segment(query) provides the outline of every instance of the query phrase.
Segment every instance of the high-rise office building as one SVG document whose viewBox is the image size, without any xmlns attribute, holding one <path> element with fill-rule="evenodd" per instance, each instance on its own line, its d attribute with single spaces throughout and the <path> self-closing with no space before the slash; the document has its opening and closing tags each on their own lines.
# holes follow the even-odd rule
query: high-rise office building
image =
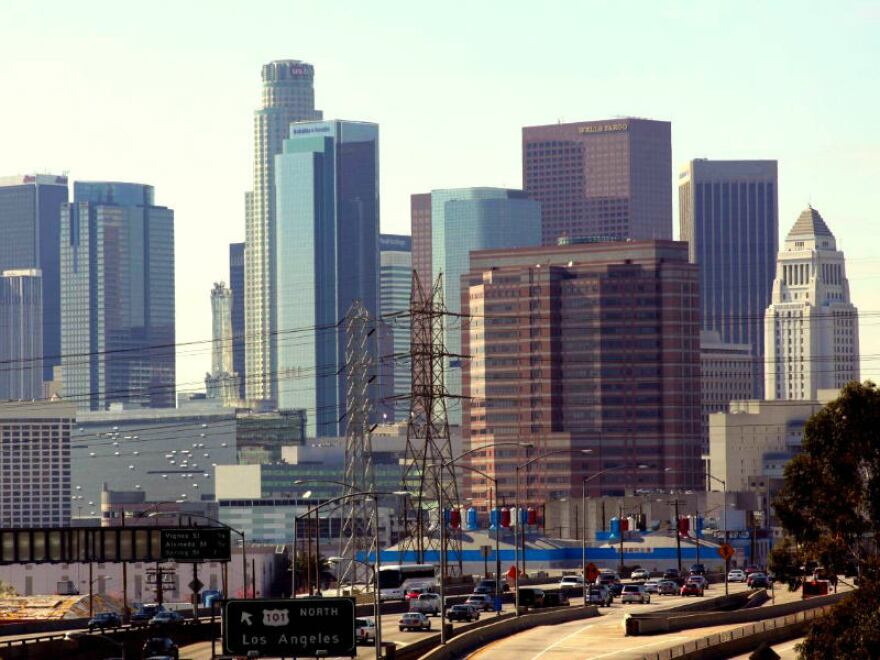
<svg viewBox="0 0 880 660">
<path fill-rule="evenodd" d="M 53 367 L 60 365 L 61 343 L 59 252 L 59 230 L 61 205 L 68 201 L 68 180 L 66 176 L 37 174 L 22 176 L 0 177 L 0 262 L 0 271 L 23 269 L 39 269 L 42 274 L 43 323 L 42 336 L 43 371 L 41 377 L 45 382 L 53 379 Z"/>
<path fill-rule="evenodd" d="M 429 287 L 432 281 L 432 246 L 431 217 L 431 193 L 420 193 L 411 195 L 411 229 L 412 251 L 412 267 L 419 277 L 423 287 Z"/>
<path fill-rule="evenodd" d="M 289 139 L 284 141 L 283 153 L 276 157 L 277 229 L 276 269 L 277 279 L 275 344 L 278 358 L 277 385 L 279 409 L 305 409 L 308 416 L 309 436 L 336 436 L 344 431 L 343 416 L 346 400 L 345 353 L 346 343 L 344 319 L 354 301 L 359 300 L 374 320 L 378 312 L 379 206 L 378 128 L 376 124 L 334 120 L 291 124 Z M 369 350 L 375 355 L 375 337 L 371 335 Z"/>
<path fill-rule="evenodd" d="M 523 186 L 532 198 L 542 202 L 542 244 L 555 245 L 559 238 L 626 239 L 672 239 L 672 209 L 671 126 L 670 122 L 631 118 L 526 127 L 522 129 Z"/>
<path fill-rule="evenodd" d="M 26 527 L 64 527 L 70 524 L 71 502 L 71 427 L 75 423 L 76 409 L 71 403 L 62 401 L 40 401 L 25 405 L 18 402 L 0 402 L 0 482 L 2 489 L 0 496 L 0 528 Z"/>
<path fill-rule="evenodd" d="M 456 313 L 461 310 L 461 276 L 469 270 L 469 252 L 476 250 L 528 247 L 541 245 L 541 206 L 523 191 L 499 188 L 478 187 L 470 188 L 433 190 L 430 194 L 430 224 L 413 222 L 413 246 L 425 244 L 424 227 L 430 227 L 430 240 L 431 278 L 422 279 L 422 288 L 429 293 L 433 280 L 442 275 L 444 302 L 450 312 Z M 452 357 L 447 365 L 446 384 L 448 392 L 453 395 L 461 395 L 461 360 Z M 446 350 L 453 354 L 461 354 L 461 333 L 457 325 L 447 323 L 445 330 Z M 461 424 L 461 407 L 456 404 L 449 408 L 449 419 L 452 424 Z"/>
<path fill-rule="evenodd" d="M 175 345 L 174 214 L 170 208 L 154 205 L 154 187 L 140 184 L 112 182 L 75 182 L 74 201 L 62 207 L 61 244 L 62 389 L 64 398 L 75 402 L 80 409 L 104 410 L 114 401 L 135 407 L 173 407 L 175 403 Z"/>
<path fill-rule="evenodd" d="M 211 291 L 212 333 L 211 372 L 206 375 L 206 393 L 208 399 L 221 399 L 223 403 L 231 405 L 239 400 L 239 376 L 234 372 L 233 359 L 233 346 L 232 313 L 233 296 L 231 290 L 222 283 L 215 283 Z"/>
<path fill-rule="evenodd" d="M 37 269 L 20 269 L 0 272 L 0 400 L 36 400 L 42 398 L 43 373 L 42 369 L 43 347 L 42 337 L 43 327 L 42 319 L 43 309 L 41 272 Z"/>
<path fill-rule="evenodd" d="M 561 497 L 580 496 L 582 479 L 609 470 L 588 484 L 590 494 L 620 494 L 632 489 L 694 489 L 701 486 L 699 299 L 697 266 L 689 263 L 686 244 L 669 240 L 575 244 L 513 250 L 490 250 L 471 253 L 469 272 L 462 280 L 467 292 L 462 298 L 468 321 L 462 333 L 465 354 L 463 435 L 465 449 L 500 441 L 533 443 L 532 456 L 555 450 L 590 450 L 589 454 L 562 455 L 534 464 L 528 474 L 522 473 L 520 501 L 529 506 Z M 471 459 L 472 466 L 499 479 L 497 498 L 513 499 L 514 465 L 527 459 L 525 450 L 502 449 L 485 451 Z M 488 504 L 490 483 L 475 479 L 467 488 L 479 507 Z"/>
<path fill-rule="evenodd" d="M 727 412 L 729 405 L 732 401 L 754 399 L 753 387 L 754 361 L 751 344 L 732 344 L 721 341 L 719 332 L 703 330 L 700 334 L 701 366 L 702 436 L 702 451 L 704 456 L 709 454 L 709 415 L 718 412 Z"/>
<path fill-rule="evenodd" d="M 387 350 L 381 350 L 381 363 L 387 367 L 382 374 L 391 381 L 382 388 L 385 399 L 391 398 L 383 407 L 393 417 L 392 421 L 407 419 L 409 414 L 409 396 L 411 392 L 411 360 L 405 356 L 410 353 L 411 325 L 408 313 L 412 286 L 412 242 L 410 236 L 402 235 L 381 234 L 379 238 L 380 262 L 380 282 L 379 307 L 382 324 L 379 331 L 390 335 L 390 340 L 382 344 L 388 346 L 393 357 L 389 359 Z"/>
<path fill-rule="evenodd" d="M 837 249 L 836 240 L 818 211 L 811 207 L 802 212 L 785 239 L 784 249 L 779 252 L 771 299 L 765 315 L 766 361 L 765 365 L 766 399 L 815 400 L 819 398 L 819 390 L 838 390 L 851 381 L 859 381 L 859 333 L 857 309 L 851 302 L 843 252 Z"/>
<path fill-rule="evenodd" d="M 322 113 L 314 108 L 313 66 L 298 60 L 276 60 L 262 67 L 262 106 L 254 114 L 254 186 L 246 201 L 245 317 L 246 395 L 249 400 L 274 402 L 277 398 L 274 389 L 276 364 L 274 350 L 275 293 L 276 231 L 275 157 L 282 152 L 282 144 L 289 134 L 291 122 L 322 119 Z"/>
<path fill-rule="evenodd" d="M 763 314 L 770 301 L 778 243 L 778 207 L 777 162 L 773 160 L 723 161 L 697 159 L 689 162 L 679 174 L 680 239 L 688 242 L 691 262 L 699 264 L 701 284 L 701 317 L 703 330 L 718 332 L 722 342 L 732 344 L 750 344 L 754 361 L 752 398 L 762 398 L 764 385 L 763 370 L 764 348 Z"/>
<path fill-rule="evenodd" d="M 232 331 L 233 371 L 239 376 L 239 400 L 245 400 L 245 310 L 244 281 L 245 243 L 230 243 L 229 248 L 229 284 L 232 295 L 232 306 L 231 313 Z"/>
</svg>

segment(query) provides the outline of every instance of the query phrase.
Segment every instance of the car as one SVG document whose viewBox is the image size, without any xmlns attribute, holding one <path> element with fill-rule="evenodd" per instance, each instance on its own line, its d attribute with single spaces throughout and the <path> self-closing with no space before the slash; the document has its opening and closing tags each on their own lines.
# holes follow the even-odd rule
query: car
<svg viewBox="0 0 880 660">
<path fill-rule="evenodd" d="M 663 579 L 671 580 L 675 582 L 679 585 L 683 584 L 684 581 L 680 573 L 677 569 L 667 569 L 663 575 Z"/>
<path fill-rule="evenodd" d="M 355 636 L 356 644 L 367 644 L 374 643 L 376 634 L 375 621 L 373 617 L 364 617 L 355 619 Z"/>
<path fill-rule="evenodd" d="M 624 604 L 631 603 L 650 604 L 650 594 L 645 590 L 643 585 L 639 584 L 627 584 L 622 587 L 621 602 Z"/>
<path fill-rule="evenodd" d="M 117 628 L 121 626 L 122 622 L 120 616 L 113 612 L 99 612 L 92 617 L 87 624 L 89 631 L 91 631 L 97 628 L 103 631 L 105 628 Z"/>
<path fill-rule="evenodd" d="M 763 572 L 759 567 L 754 565 L 749 565 L 751 566 L 746 567 L 744 571 L 745 572 L 747 576 L 753 574 L 751 573 Z"/>
<path fill-rule="evenodd" d="M 184 617 L 179 612 L 164 610 L 157 613 L 149 622 L 149 626 L 155 626 L 173 625 L 183 623 Z"/>
<path fill-rule="evenodd" d="M 409 612 L 420 612 L 428 616 L 433 615 L 439 616 L 441 612 L 441 598 L 439 594 L 433 593 L 422 593 L 417 599 L 409 600 Z"/>
<path fill-rule="evenodd" d="M 616 582 L 606 585 L 609 589 L 614 597 L 620 596 L 623 590 L 623 584 L 619 582 Z"/>
<path fill-rule="evenodd" d="M 457 604 L 447 609 L 446 614 L 447 621 L 475 621 L 479 619 L 480 615 L 479 611 L 470 605 L 462 604 Z"/>
<path fill-rule="evenodd" d="M 586 600 L 587 604 L 609 607 L 613 602 L 613 595 L 610 589 L 602 585 L 589 585 L 587 588 Z"/>
<path fill-rule="evenodd" d="M 608 584 L 617 582 L 621 581 L 617 573 L 613 571 L 607 569 L 603 569 L 595 581 L 596 584 Z"/>
<path fill-rule="evenodd" d="M 689 571 L 690 575 L 698 575 L 705 576 L 706 570 L 704 565 L 700 563 L 696 563 L 691 565 Z"/>
<path fill-rule="evenodd" d="M 482 579 L 477 585 L 474 590 L 474 593 L 489 593 L 494 595 L 496 591 L 496 581 L 493 579 Z M 501 580 L 502 593 L 510 591 L 510 587 L 505 580 Z M 484 590 L 488 588 L 488 592 Z"/>
<path fill-rule="evenodd" d="M 399 631 L 411 630 L 420 631 L 431 630 L 431 621 L 424 614 L 417 612 L 407 612 L 399 619 Z"/>
<path fill-rule="evenodd" d="M 419 598 L 419 596 L 430 591 L 429 587 L 421 586 L 417 586 L 415 587 L 411 587 L 406 593 L 404 597 L 406 601 L 414 600 Z"/>
<path fill-rule="evenodd" d="M 740 569 L 734 569 L 729 571 L 727 575 L 728 582 L 746 582 L 747 577 L 744 571 Z"/>
<path fill-rule="evenodd" d="M 164 606 L 157 604 L 142 604 L 131 616 L 131 620 L 132 624 L 147 624 L 159 611 L 164 611 Z"/>
<path fill-rule="evenodd" d="M 543 607 L 545 595 L 543 590 L 532 587 L 523 587 L 519 589 L 519 603 L 520 607 L 537 608 Z"/>
<path fill-rule="evenodd" d="M 473 594 L 465 600 L 465 605 L 470 605 L 479 610 L 486 611 L 494 611 L 494 598 L 486 594 Z"/>
<path fill-rule="evenodd" d="M 765 573 L 759 572 L 754 572 L 747 577 L 747 586 L 752 589 L 763 588 L 770 588 L 770 582 L 768 577 Z"/>
<path fill-rule="evenodd" d="M 142 657 L 146 658 L 165 657 L 170 657 L 175 659 L 179 658 L 179 650 L 177 645 L 169 638 L 150 638 L 144 644 L 142 648 Z"/>
<path fill-rule="evenodd" d="M 703 586 L 698 582 L 692 581 L 688 581 L 680 588 L 680 595 L 684 597 L 687 596 L 697 596 L 702 597 L 704 594 Z"/>
<path fill-rule="evenodd" d="M 676 595 L 679 593 L 679 589 L 678 585 L 675 581 L 671 580 L 661 580 L 659 584 L 659 595 Z"/>
<path fill-rule="evenodd" d="M 644 582 L 650 578 L 650 574 L 648 570 L 644 569 L 634 569 L 631 574 L 631 580 L 635 582 Z"/>
<path fill-rule="evenodd" d="M 581 588 L 584 584 L 584 580 L 581 576 L 575 575 L 566 575 L 561 578 L 559 585 L 560 589 L 565 588 Z"/>
<path fill-rule="evenodd" d="M 657 579 L 650 579 L 644 583 L 645 590 L 650 594 L 660 594 L 660 585 L 663 580 Z"/>
<path fill-rule="evenodd" d="M 709 583 L 705 576 L 701 575 L 692 575 L 687 578 L 686 583 L 693 582 L 699 583 L 702 589 L 706 589 L 709 588 Z"/>
<path fill-rule="evenodd" d="M 566 606 L 571 603 L 564 589 L 556 592 L 548 592 L 544 594 L 544 600 L 541 607 L 549 607 Z"/>
</svg>

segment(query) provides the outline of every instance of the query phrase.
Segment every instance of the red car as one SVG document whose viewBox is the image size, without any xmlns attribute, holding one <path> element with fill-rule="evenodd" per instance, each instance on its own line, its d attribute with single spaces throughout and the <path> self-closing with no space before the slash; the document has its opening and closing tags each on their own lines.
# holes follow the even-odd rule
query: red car
<svg viewBox="0 0 880 660">
<path fill-rule="evenodd" d="M 418 588 L 413 588 L 408 591 L 405 596 L 405 601 L 417 600 L 421 594 L 428 592 L 428 589 L 421 587 L 416 587 Z"/>
<path fill-rule="evenodd" d="M 697 582 L 688 581 L 681 587 L 680 594 L 682 596 L 697 596 L 702 597 L 704 594 L 703 588 L 701 584 Z"/>
</svg>

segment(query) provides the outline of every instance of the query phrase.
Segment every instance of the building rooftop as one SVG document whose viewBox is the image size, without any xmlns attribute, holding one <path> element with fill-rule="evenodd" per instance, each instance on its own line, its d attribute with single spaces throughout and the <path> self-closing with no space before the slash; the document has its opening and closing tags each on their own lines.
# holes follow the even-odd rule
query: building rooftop
<svg viewBox="0 0 880 660">
<path fill-rule="evenodd" d="M 788 235 L 789 239 L 793 236 L 833 236 L 819 212 L 810 205 L 800 215 Z"/>
</svg>

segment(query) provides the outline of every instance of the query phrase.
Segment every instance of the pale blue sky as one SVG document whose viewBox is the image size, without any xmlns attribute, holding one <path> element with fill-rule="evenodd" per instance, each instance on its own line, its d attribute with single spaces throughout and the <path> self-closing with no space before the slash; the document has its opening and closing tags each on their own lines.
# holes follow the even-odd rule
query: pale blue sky
<svg viewBox="0 0 880 660">
<path fill-rule="evenodd" d="M 523 125 L 635 115 L 672 121 L 674 173 L 689 158 L 777 158 L 780 163 L 780 218 L 783 237 L 808 200 L 822 213 L 846 254 L 854 302 L 861 308 L 862 376 L 880 377 L 880 252 L 875 225 L 880 201 L 880 2 L 561 2 L 341 2 L 77 1 L 45 0 L 39 3 L 7 2 L 0 5 L 0 174 L 68 170 L 73 178 L 130 180 L 156 185 L 157 201 L 176 210 L 178 342 L 210 338 L 209 292 L 213 281 L 227 278 L 226 243 L 244 238 L 242 195 L 252 178 L 252 114 L 259 102 L 261 63 L 278 58 L 299 58 L 315 64 L 317 103 L 327 117 L 374 121 L 381 126 L 382 231 L 409 233 L 409 194 L 452 186 L 521 186 L 520 129 Z M 177 380 L 182 387 L 198 387 L 209 364 L 208 346 L 180 349 Z"/>
</svg>

